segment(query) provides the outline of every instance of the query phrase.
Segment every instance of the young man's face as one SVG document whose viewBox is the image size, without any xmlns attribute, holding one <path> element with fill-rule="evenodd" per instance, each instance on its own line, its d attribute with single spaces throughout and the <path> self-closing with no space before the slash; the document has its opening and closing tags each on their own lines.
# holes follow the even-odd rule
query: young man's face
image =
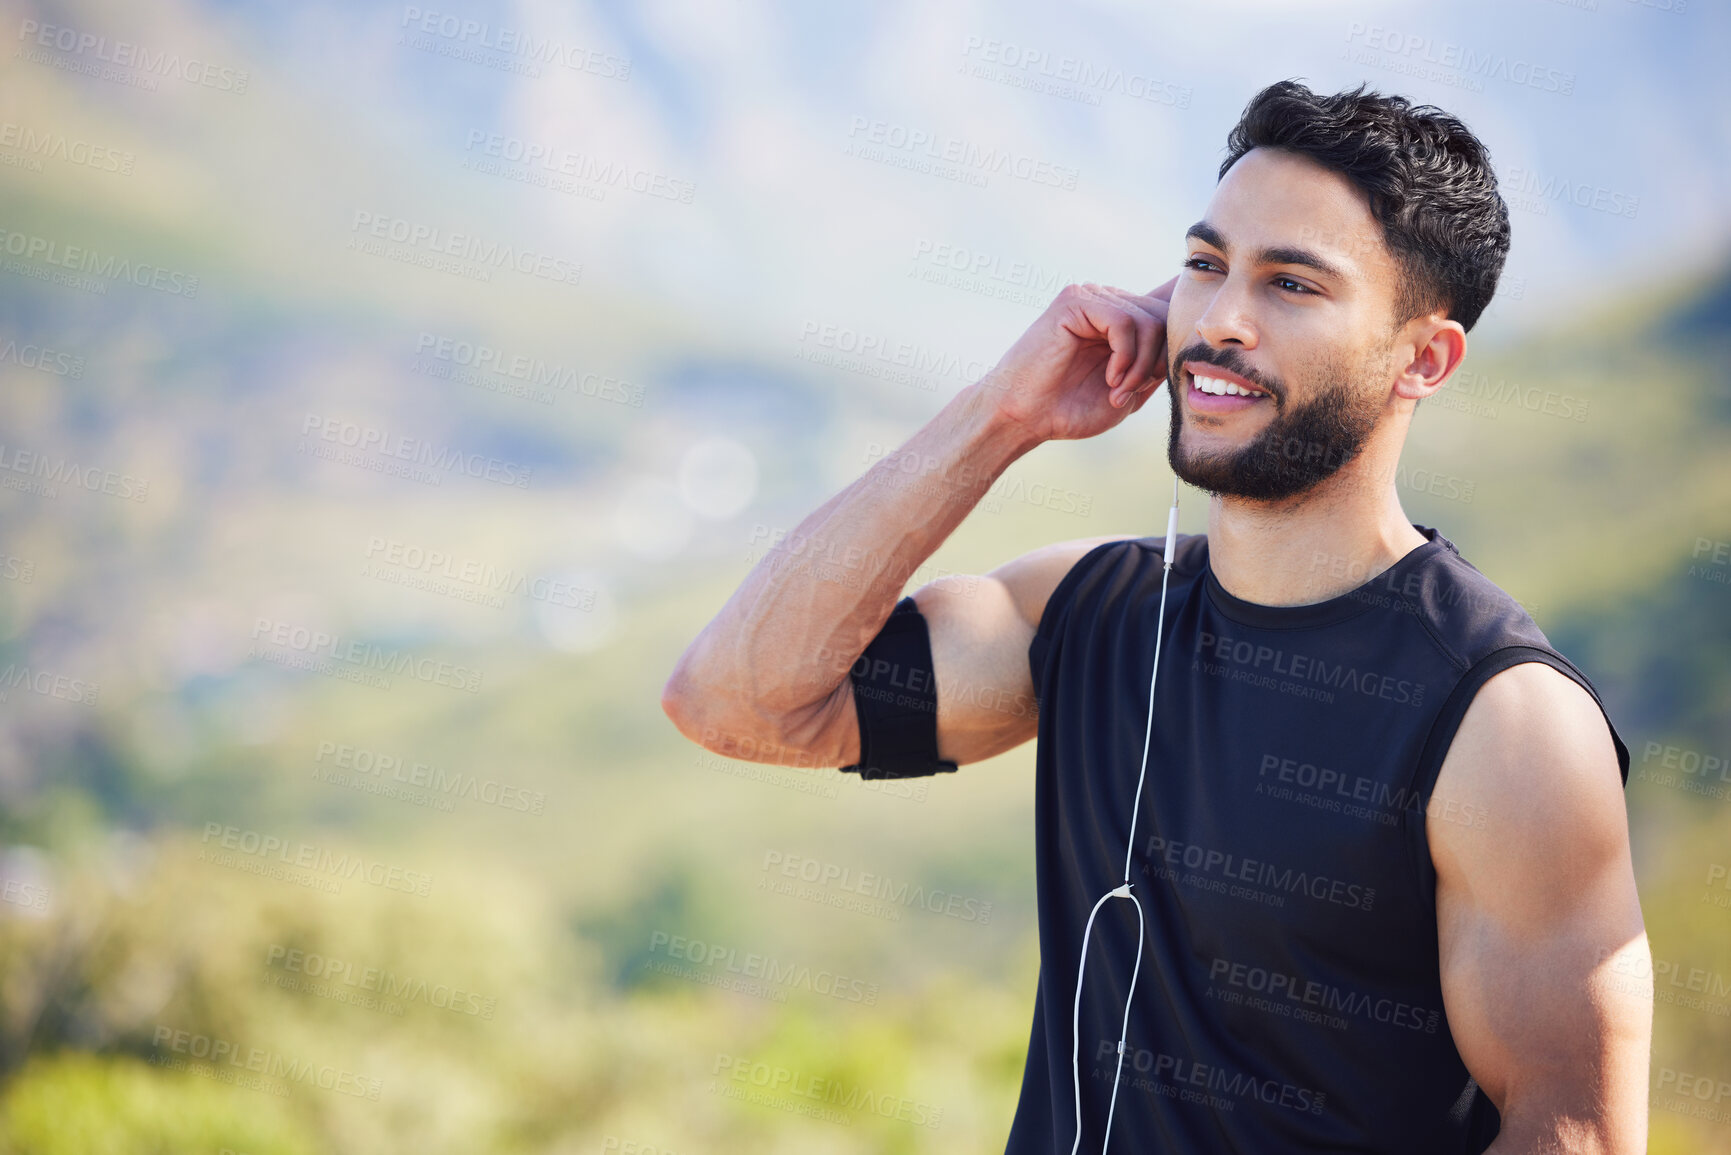
<svg viewBox="0 0 1731 1155">
<path fill-rule="evenodd" d="M 1297 154 L 1258 147 L 1241 157 L 1221 180 L 1203 218 L 1186 238 L 1186 259 L 1170 301 L 1167 336 L 1172 417 L 1168 455 L 1177 476 L 1211 493 L 1275 501 L 1311 489 L 1356 455 L 1384 415 L 1392 410 L 1391 386 L 1395 378 L 1393 304 L 1399 276 L 1365 197 L 1350 181 Z M 1211 396 L 1198 388 L 1211 375 L 1261 392 L 1254 396 Z"/>
</svg>

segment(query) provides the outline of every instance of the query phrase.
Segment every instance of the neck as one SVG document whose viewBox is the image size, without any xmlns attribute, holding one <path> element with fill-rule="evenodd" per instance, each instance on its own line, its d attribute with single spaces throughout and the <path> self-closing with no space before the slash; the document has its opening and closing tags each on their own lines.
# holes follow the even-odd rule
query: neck
<svg viewBox="0 0 1731 1155">
<path fill-rule="evenodd" d="M 1211 498 L 1207 537 L 1210 565 L 1220 583 L 1231 595 L 1253 603 L 1276 606 L 1314 604 L 1352 591 L 1383 572 L 1426 540 L 1403 512 L 1393 482 L 1399 454 L 1398 445 L 1373 445 L 1324 482 L 1298 497 L 1269 502 L 1217 495 Z"/>
</svg>

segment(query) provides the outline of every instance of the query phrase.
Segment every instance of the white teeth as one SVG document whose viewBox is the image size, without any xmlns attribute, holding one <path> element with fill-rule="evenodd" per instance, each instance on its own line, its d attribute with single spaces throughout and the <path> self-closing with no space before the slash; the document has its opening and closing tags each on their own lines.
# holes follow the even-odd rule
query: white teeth
<svg viewBox="0 0 1731 1155">
<path fill-rule="evenodd" d="M 1198 375 L 1194 375 L 1194 380 L 1198 390 L 1209 394 L 1222 395 L 1263 396 L 1261 392 L 1243 388 L 1232 382 L 1220 379 Z"/>
</svg>

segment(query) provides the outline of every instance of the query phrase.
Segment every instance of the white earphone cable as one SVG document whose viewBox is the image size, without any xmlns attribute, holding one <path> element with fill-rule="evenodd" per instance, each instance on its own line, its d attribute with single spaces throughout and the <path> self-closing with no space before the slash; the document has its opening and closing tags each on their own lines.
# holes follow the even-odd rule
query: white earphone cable
<svg viewBox="0 0 1731 1155">
<path fill-rule="evenodd" d="M 1168 578 L 1172 565 L 1178 518 L 1178 478 L 1174 476 L 1174 503 L 1170 509 L 1163 552 L 1163 569 L 1153 668 L 1150 679 L 1147 720 L 1141 769 L 1138 777 L 1126 852 L 1123 883 L 1098 899 L 1091 911 L 1084 931 L 1073 1012 L 1073 1046 L 1072 1059 L 1076 1114 L 1076 1134 L 1071 1155 L 1078 1155 L 1081 1137 L 1081 1117 L 1079 1063 L 1079 1016 L 1088 942 L 1094 920 L 1101 906 L 1114 897 L 1130 899 L 1138 914 L 1137 956 L 1126 998 L 1121 1035 L 1117 1048 L 1117 1063 L 1102 1149 L 1104 1155 L 1108 1144 L 1126 1046 L 1129 1015 L 1140 966 L 1145 928 L 1144 913 L 1139 901 L 1131 891 L 1130 877 L 1136 828 L 1151 741 L 1154 699 L 1162 640 Z"/>
</svg>

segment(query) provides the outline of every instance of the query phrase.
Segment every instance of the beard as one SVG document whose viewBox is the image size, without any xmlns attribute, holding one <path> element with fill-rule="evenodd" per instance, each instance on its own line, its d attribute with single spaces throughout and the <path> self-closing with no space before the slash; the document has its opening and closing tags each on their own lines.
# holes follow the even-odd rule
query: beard
<svg viewBox="0 0 1731 1155">
<path fill-rule="evenodd" d="M 1273 501 L 1301 495 L 1333 475 L 1358 454 L 1379 420 L 1384 400 L 1368 387 L 1371 372 L 1360 372 L 1358 382 L 1350 381 L 1342 363 L 1329 360 L 1304 391 L 1308 399 L 1289 407 L 1287 386 L 1254 370 L 1239 351 L 1230 347 L 1217 350 L 1197 342 L 1179 351 L 1168 364 L 1172 412 L 1168 448 L 1169 461 L 1178 478 L 1213 495 Z M 1269 403 L 1276 406 L 1276 416 L 1247 444 L 1233 451 L 1180 453 L 1184 414 L 1180 391 L 1189 387 L 1179 367 L 1186 361 L 1216 365 L 1242 377 L 1270 394 Z"/>
</svg>

